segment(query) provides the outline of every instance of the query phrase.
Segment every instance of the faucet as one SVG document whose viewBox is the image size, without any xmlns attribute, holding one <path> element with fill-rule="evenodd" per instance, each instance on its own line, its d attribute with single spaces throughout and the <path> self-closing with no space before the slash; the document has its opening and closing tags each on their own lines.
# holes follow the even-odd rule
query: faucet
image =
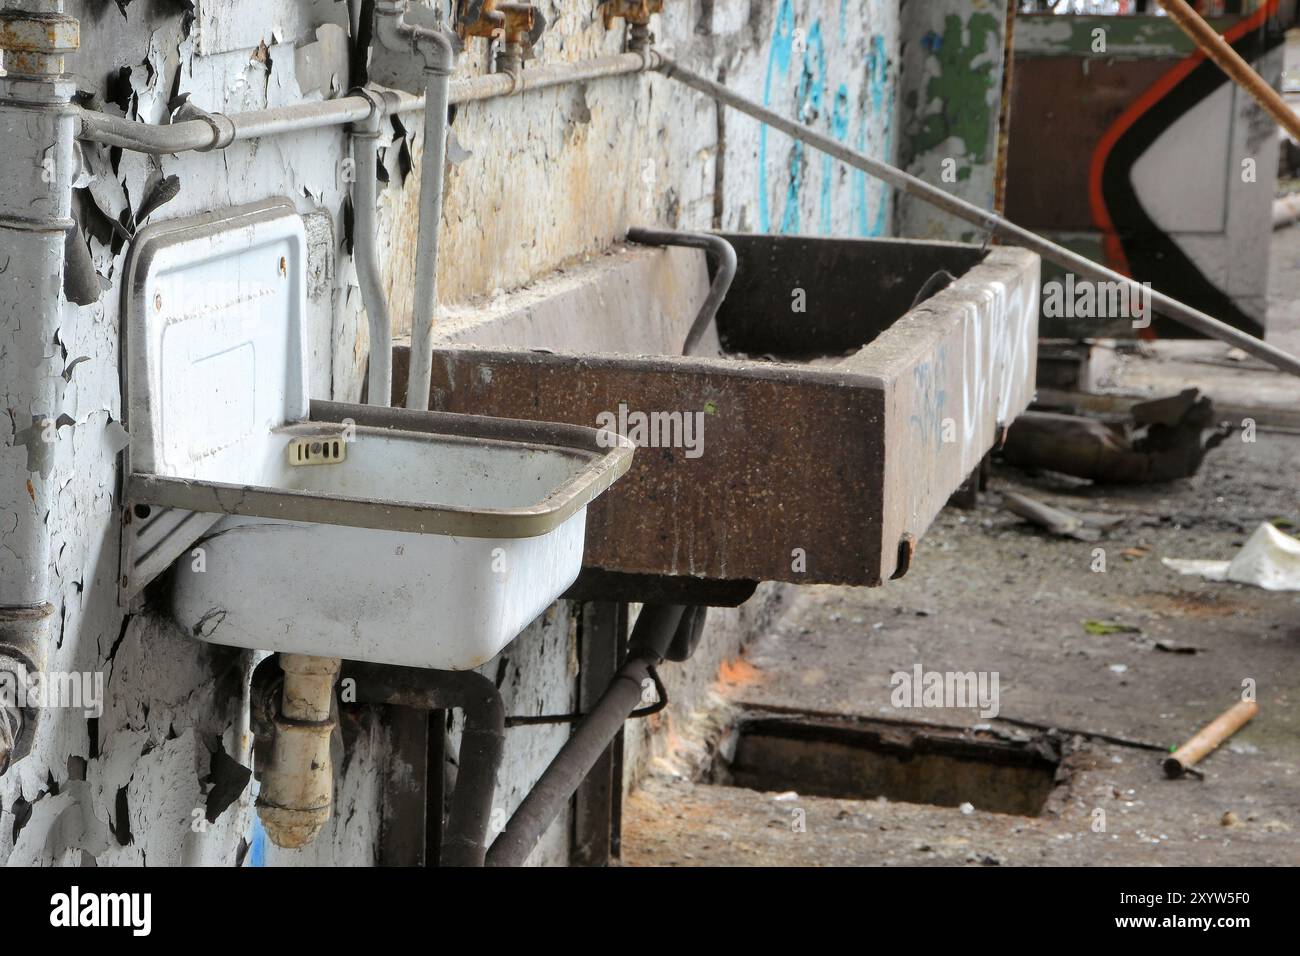
<svg viewBox="0 0 1300 956">
<path fill-rule="evenodd" d="M 649 28 L 651 15 L 662 13 L 663 0 L 606 0 L 601 6 L 604 29 L 611 30 L 615 19 L 623 19 L 627 25 L 627 37 L 626 44 L 628 52 L 638 52 L 646 56 L 655 39 Z"/>
<path fill-rule="evenodd" d="M 409 0 L 378 0 L 375 6 L 374 37 L 387 49 L 396 53 L 410 53 L 422 58 L 426 74 L 449 76 L 455 64 L 456 49 L 453 35 L 444 25 L 441 11 L 410 3 Z"/>
<path fill-rule="evenodd" d="M 494 71 L 511 77 L 514 93 L 521 89 L 520 76 L 526 51 L 538 42 L 547 25 L 545 16 L 530 3 L 505 0 L 462 0 L 458 31 L 462 37 L 481 37 L 499 43 L 495 56 Z"/>
</svg>

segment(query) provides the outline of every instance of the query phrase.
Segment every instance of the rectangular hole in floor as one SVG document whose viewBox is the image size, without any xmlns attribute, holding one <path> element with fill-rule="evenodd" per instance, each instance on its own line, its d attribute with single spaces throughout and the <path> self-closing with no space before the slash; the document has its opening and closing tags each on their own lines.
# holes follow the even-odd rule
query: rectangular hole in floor
<svg viewBox="0 0 1300 956">
<path fill-rule="evenodd" d="M 955 807 L 968 802 L 979 810 L 1029 816 L 1040 816 L 1054 787 L 1059 760 L 1048 756 L 1049 748 L 964 731 L 863 720 L 842 720 L 803 717 L 749 717 L 737 727 L 733 759 L 718 758 L 711 781 L 758 790 L 847 799 L 874 799 L 882 796 L 892 801 Z"/>
</svg>

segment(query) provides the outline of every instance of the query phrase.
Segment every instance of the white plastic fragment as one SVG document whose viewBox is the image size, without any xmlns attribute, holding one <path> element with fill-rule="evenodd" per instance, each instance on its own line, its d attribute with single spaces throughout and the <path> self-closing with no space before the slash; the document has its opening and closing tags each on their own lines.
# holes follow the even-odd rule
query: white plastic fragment
<svg viewBox="0 0 1300 956">
<path fill-rule="evenodd" d="M 1270 523 L 1264 522 L 1256 529 L 1243 547 L 1231 561 L 1161 558 L 1163 564 L 1182 574 L 1199 576 L 1209 581 L 1229 581 L 1252 585 L 1275 591 L 1300 591 L 1300 541 L 1280 531 Z"/>
</svg>

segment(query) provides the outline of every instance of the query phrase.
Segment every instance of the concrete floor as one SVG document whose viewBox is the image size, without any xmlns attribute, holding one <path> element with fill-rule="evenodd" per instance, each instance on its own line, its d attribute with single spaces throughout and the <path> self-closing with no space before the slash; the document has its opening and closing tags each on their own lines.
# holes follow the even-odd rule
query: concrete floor
<svg viewBox="0 0 1300 956">
<path fill-rule="evenodd" d="M 1229 558 L 1261 521 L 1282 517 L 1300 523 L 1300 433 L 1260 430 L 1254 444 L 1231 438 L 1210 454 L 1197 477 L 1165 485 L 1103 488 L 999 467 L 975 511 L 945 510 L 923 540 L 910 574 L 879 589 L 802 588 L 778 624 L 721 673 L 712 710 L 673 732 L 671 757 L 660 761 L 625 806 L 623 860 L 626 865 L 1170 865 L 1300 865 L 1300 595 L 1183 577 L 1160 564 L 1160 557 Z M 927 721 L 966 729 L 987 722 L 992 733 L 1015 738 L 1035 734 L 1031 725 L 1069 729 L 1070 755 L 1048 814 L 1034 818 L 878 800 L 845 800 L 761 792 L 703 782 L 710 759 L 741 712 L 753 709 Z M 889 675 L 917 664 L 936 671 L 998 671 L 1002 706 L 996 721 L 956 709 L 895 710 L 890 703 Z M 1167 780 L 1159 751 L 1103 741 L 1097 735 L 1164 748 L 1177 743 L 1236 701 L 1245 678 L 1256 680 L 1260 715 L 1201 765 L 1205 779 Z M 1001 509 L 1001 492 L 1015 489 L 1067 507 L 1122 516 L 1095 544 L 1052 537 Z M 1272 294 L 1285 338 L 1300 326 L 1291 303 L 1300 297 L 1300 227 L 1278 233 Z M 1300 407 L 1300 386 L 1279 376 L 1264 380 L 1264 391 Z M 1140 632 L 1091 636 L 1082 625 L 1089 618 L 1131 625 Z M 1106 550 L 1106 572 L 1090 570 L 1097 546 Z M 1163 651 L 1157 645 L 1194 647 L 1194 654 Z M 1177 391 L 1185 370 L 1179 370 L 1167 392 Z"/>
</svg>

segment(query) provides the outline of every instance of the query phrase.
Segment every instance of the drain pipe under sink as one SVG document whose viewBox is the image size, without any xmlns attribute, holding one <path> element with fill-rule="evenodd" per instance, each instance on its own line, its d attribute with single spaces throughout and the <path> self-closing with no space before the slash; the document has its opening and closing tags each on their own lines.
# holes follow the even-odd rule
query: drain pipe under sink
<svg viewBox="0 0 1300 956">
<path fill-rule="evenodd" d="M 319 833 L 331 816 L 333 788 L 331 740 L 337 722 L 334 689 L 341 663 L 339 659 L 285 653 L 278 656 L 283 678 L 278 705 L 266 716 L 273 727 L 270 762 L 260 775 L 261 786 L 257 800 L 257 812 L 269 837 L 276 846 L 293 849 L 308 845 Z"/>
<path fill-rule="evenodd" d="M 459 708 L 465 716 L 459 752 L 459 768 L 442 843 L 440 865 L 482 867 L 486 851 L 486 838 L 504 745 L 505 729 L 504 705 L 498 689 L 490 679 L 475 671 L 443 671 L 348 661 L 343 668 L 343 679 L 354 682 L 357 703 L 414 708 L 423 711 Z"/>
<path fill-rule="evenodd" d="M 489 850 L 486 859 L 487 866 L 517 866 L 522 865 L 632 712 L 642 703 L 643 685 L 650 676 L 650 669 L 660 664 L 668 655 L 685 610 L 681 605 L 645 604 L 634 626 L 625 660 L 592 710 L 581 719 L 570 737 L 519 806 Z"/>
</svg>

